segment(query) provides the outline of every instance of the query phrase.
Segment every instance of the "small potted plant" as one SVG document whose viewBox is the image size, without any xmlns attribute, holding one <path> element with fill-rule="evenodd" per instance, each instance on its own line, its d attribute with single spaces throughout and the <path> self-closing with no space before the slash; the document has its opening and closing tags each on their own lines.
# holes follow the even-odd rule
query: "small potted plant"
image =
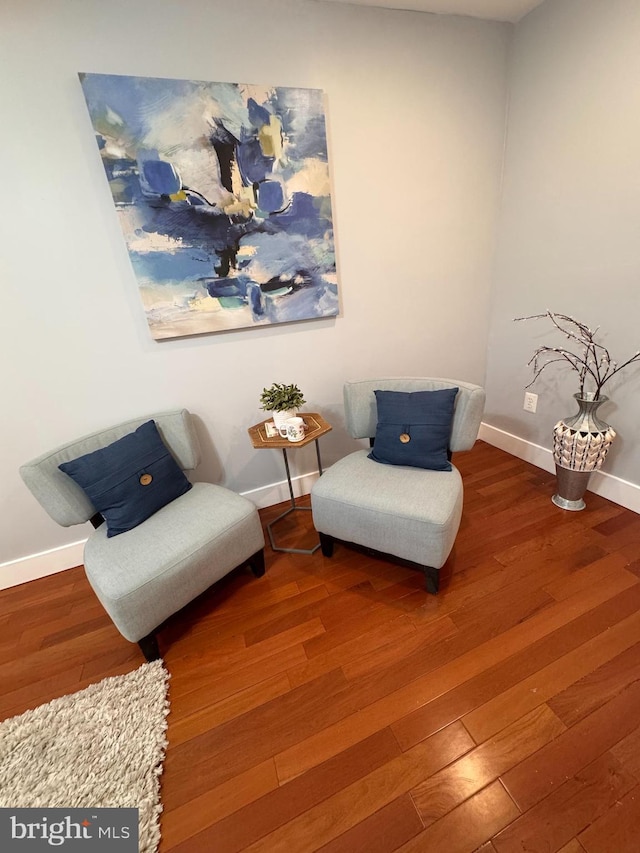
<svg viewBox="0 0 640 853">
<path fill-rule="evenodd" d="M 266 411 L 272 412 L 274 422 L 277 428 L 283 422 L 289 418 L 294 417 L 298 414 L 298 409 L 306 402 L 302 393 L 296 384 L 291 384 L 287 385 L 283 384 L 275 383 L 268 388 L 264 388 L 260 397 L 261 408 Z"/>
</svg>

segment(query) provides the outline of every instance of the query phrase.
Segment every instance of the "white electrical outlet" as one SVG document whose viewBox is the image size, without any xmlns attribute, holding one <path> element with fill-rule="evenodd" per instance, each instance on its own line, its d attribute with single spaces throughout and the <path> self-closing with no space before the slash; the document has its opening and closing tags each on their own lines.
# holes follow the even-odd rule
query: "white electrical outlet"
<svg viewBox="0 0 640 853">
<path fill-rule="evenodd" d="M 524 403 L 523 407 L 526 412 L 535 413 L 537 408 L 538 395 L 530 392 L 525 392 L 524 399 Z"/>
</svg>

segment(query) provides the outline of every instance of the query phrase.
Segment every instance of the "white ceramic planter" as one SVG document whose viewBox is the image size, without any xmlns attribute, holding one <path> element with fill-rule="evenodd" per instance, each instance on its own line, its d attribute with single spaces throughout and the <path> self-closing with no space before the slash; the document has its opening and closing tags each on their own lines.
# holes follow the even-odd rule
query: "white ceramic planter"
<svg viewBox="0 0 640 853">
<path fill-rule="evenodd" d="M 281 424 L 288 419 L 297 416 L 299 410 L 295 409 L 288 409 L 290 410 L 278 411 L 273 411 L 273 420 L 277 429 Z"/>
</svg>

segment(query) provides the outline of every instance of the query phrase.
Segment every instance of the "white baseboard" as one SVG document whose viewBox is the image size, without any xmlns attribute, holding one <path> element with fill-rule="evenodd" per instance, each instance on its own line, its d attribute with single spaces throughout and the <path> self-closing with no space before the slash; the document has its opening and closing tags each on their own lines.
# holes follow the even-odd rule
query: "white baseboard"
<svg viewBox="0 0 640 853">
<path fill-rule="evenodd" d="M 286 501 L 290 501 L 290 495 L 287 482 L 288 481 L 285 480 L 252 490 L 243 492 L 241 494 L 254 502 L 259 509 L 265 508 Z M 318 479 L 319 473 L 316 471 L 306 474 L 292 477 L 292 487 L 296 498 L 310 493 L 312 485 Z"/>
<path fill-rule="evenodd" d="M 555 466 L 551 450 L 532 443 L 493 426 L 483 423 L 480 429 L 479 438 L 486 442 L 551 473 L 555 472 Z M 595 471 L 589 481 L 589 490 L 617 504 L 640 514 L 640 487 L 635 484 L 601 471 Z"/>
<path fill-rule="evenodd" d="M 0 564 L 0 589 L 5 589 L 81 565 L 83 561 L 83 550 L 86 539 L 12 561 Z"/>
<path fill-rule="evenodd" d="M 83 550 L 86 539 L 77 542 L 8 562 L 0 564 L 0 590 L 5 589 L 81 565 L 83 561 Z M 290 500 L 290 496 L 287 481 L 284 481 L 268 485 L 242 494 L 254 502 L 259 509 Z M 312 485 L 318 477 L 318 471 L 291 478 L 295 498 L 309 493 Z"/>
</svg>

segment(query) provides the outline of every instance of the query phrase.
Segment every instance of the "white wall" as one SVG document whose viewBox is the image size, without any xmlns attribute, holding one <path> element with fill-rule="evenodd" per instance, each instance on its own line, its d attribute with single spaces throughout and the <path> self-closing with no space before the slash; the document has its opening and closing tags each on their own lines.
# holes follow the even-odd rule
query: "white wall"
<svg viewBox="0 0 640 853">
<path fill-rule="evenodd" d="M 526 364 L 538 344 L 558 344 L 546 322 L 512 323 L 514 317 L 539 313 L 548 309 L 576 316 L 592 328 L 602 327 L 602 339 L 618 362 L 640 350 L 640 5 L 637 0 L 549 0 L 516 26 L 509 74 L 510 96 L 505 172 L 488 354 L 486 423 L 550 450 L 552 425 L 560 418 L 578 411 L 571 395 L 578 390 L 575 373 L 548 368 L 532 390 L 539 394 L 537 415 L 523 412 L 523 387 L 533 377 Z M 636 366 L 604 388 L 610 400 L 598 413 L 618 430 L 618 438 L 604 466 L 604 472 L 640 487 L 640 456 L 638 449 L 640 413 L 640 369 Z"/>
<path fill-rule="evenodd" d="M 263 417 L 257 403 L 261 388 L 273 381 L 296 381 L 307 395 L 308 409 L 321 411 L 336 427 L 321 443 L 326 464 L 350 447 L 342 426 L 341 393 L 343 379 L 381 375 L 446 375 L 484 382 L 491 270 L 502 154 L 509 26 L 466 19 L 293 0 L 81 0 L 4 0 L 0 9 L 2 160 L 2 310 L 3 418 L 0 448 L 0 564 L 72 542 L 86 535 L 82 527 L 64 531 L 47 518 L 18 478 L 19 464 L 68 439 L 132 416 L 184 405 L 198 415 L 206 460 L 196 474 L 246 493 L 283 479 L 281 455 L 252 450 L 245 429 Z M 340 318 L 157 343 L 150 338 L 76 74 L 83 71 L 315 87 L 325 89 L 342 312 Z M 314 470 L 313 447 L 293 453 L 296 474 Z"/>
</svg>

